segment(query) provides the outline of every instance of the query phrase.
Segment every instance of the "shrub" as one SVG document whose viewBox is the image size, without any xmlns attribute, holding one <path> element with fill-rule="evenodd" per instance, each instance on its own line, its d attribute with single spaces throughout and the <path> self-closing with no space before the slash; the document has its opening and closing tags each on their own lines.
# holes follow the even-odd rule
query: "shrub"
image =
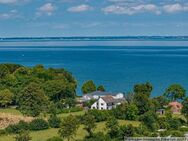
<svg viewBox="0 0 188 141">
<path fill-rule="evenodd" d="M 59 137 L 52 137 L 48 139 L 46 140 L 48 141 L 63 141 L 63 139 Z"/>
<path fill-rule="evenodd" d="M 34 119 L 30 124 L 30 129 L 33 130 L 42 130 L 50 128 L 49 127 L 48 123 L 44 120 L 42 119 Z"/>
<path fill-rule="evenodd" d="M 50 127 L 55 128 L 59 128 L 61 123 L 61 119 L 54 115 L 50 116 L 50 117 L 48 121 Z"/>
<path fill-rule="evenodd" d="M 29 132 L 27 131 L 23 131 L 19 133 L 15 138 L 16 141 L 30 141 L 32 139 L 29 135 Z"/>
<path fill-rule="evenodd" d="M 28 130 L 29 128 L 29 124 L 27 122 L 21 121 L 17 124 L 11 125 L 9 125 L 6 129 L 7 133 L 20 133 L 22 129 L 23 130 Z"/>
<path fill-rule="evenodd" d="M 106 121 L 109 116 L 109 111 L 105 110 L 98 110 L 94 109 L 96 110 L 89 110 L 88 113 L 89 114 L 93 115 L 95 118 L 96 122 L 105 121 Z"/>
<path fill-rule="evenodd" d="M 0 129 L 0 136 L 3 135 L 5 135 L 7 133 L 6 130 L 2 129 Z"/>
</svg>

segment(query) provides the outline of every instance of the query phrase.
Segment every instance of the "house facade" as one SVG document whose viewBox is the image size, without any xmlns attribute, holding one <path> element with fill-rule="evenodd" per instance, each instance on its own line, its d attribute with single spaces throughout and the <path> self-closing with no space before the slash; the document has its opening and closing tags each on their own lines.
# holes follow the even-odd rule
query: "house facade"
<svg viewBox="0 0 188 141">
<path fill-rule="evenodd" d="M 91 107 L 91 109 L 106 110 L 110 110 L 114 108 L 119 105 L 125 101 L 124 99 L 116 99 L 112 96 L 103 96 L 105 97 L 100 97 Z"/>
<path fill-rule="evenodd" d="M 183 107 L 184 106 L 180 103 L 175 101 L 176 102 L 170 102 L 168 105 L 170 108 L 173 114 L 180 114 Z"/>
</svg>

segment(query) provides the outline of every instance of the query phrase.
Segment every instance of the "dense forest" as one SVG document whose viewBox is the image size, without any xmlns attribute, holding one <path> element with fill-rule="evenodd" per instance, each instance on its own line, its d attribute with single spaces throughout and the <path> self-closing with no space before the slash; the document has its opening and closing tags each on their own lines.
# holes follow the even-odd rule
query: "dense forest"
<svg viewBox="0 0 188 141">
<path fill-rule="evenodd" d="M 77 83 L 74 77 L 69 72 L 64 69 L 45 68 L 41 64 L 34 67 L 26 67 L 21 65 L 13 64 L 0 64 L 0 107 L 6 107 L 12 105 L 17 106 L 20 111 L 24 114 L 32 116 L 37 116 L 41 113 L 49 109 L 49 105 L 55 104 L 58 106 L 67 107 L 71 107 L 75 100 Z"/>
</svg>

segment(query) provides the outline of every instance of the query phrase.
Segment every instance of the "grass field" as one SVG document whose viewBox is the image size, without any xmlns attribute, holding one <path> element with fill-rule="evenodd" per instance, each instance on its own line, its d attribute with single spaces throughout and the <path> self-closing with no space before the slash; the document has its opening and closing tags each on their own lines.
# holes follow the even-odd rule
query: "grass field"
<svg viewBox="0 0 188 141">
<path fill-rule="evenodd" d="M 58 129 L 47 129 L 49 130 L 44 130 L 40 131 L 30 132 L 30 136 L 32 137 L 32 141 L 45 141 L 49 138 L 54 136 L 58 136 Z M 19 111 L 13 108 L 10 108 L 6 109 L 0 109 L 0 113 L 4 113 L 16 115 L 22 115 Z M 82 124 L 79 128 L 75 137 L 77 139 L 83 139 L 87 134 L 87 132 L 83 129 L 83 125 Z M 119 124 L 122 125 L 132 124 L 133 126 L 137 126 L 141 123 L 137 121 L 133 121 L 119 120 Z M 99 122 L 101 123 L 97 123 L 97 128 L 96 126 L 95 132 L 101 131 L 104 132 L 108 131 L 105 128 L 105 122 Z M 8 135 L 4 136 L 0 136 L 0 141 L 14 141 L 14 139 L 15 135 Z M 83 111 L 81 111 L 79 112 L 66 113 L 60 114 L 58 116 L 62 118 L 68 116 L 69 114 L 76 115 L 82 115 L 86 112 Z"/>
<path fill-rule="evenodd" d="M 10 108 L 2 109 L 0 107 L 0 113 L 7 113 L 15 115 L 22 115 L 22 113 L 18 111 L 18 110 L 14 108 Z"/>
<path fill-rule="evenodd" d="M 30 136 L 32 137 L 32 141 L 45 141 L 49 138 L 54 136 L 58 136 L 58 129 L 50 129 L 41 131 L 30 132 Z M 88 133 L 84 130 L 82 124 L 78 130 L 77 135 L 76 134 L 75 139 L 83 139 L 87 134 Z M 96 126 L 95 132 L 96 132 L 100 131 L 105 132 L 107 131 L 105 126 L 105 122 L 99 122 L 101 123 L 97 123 L 97 128 Z M 137 121 L 133 121 L 119 120 L 119 124 L 122 125 L 132 124 L 134 126 L 138 126 L 140 123 Z M 15 135 L 9 135 L 5 136 L 0 136 L 0 141 L 14 141 L 14 139 Z"/>
</svg>

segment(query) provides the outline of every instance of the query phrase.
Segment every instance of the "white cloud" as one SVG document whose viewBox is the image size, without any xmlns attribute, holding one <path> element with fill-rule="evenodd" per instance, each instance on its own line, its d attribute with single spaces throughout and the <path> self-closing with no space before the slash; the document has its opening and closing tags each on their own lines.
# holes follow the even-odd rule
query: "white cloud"
<svg viewBox="0 0 188 141">
<path fill-rule="evenodd" d="M 0 13 L 0 19 L 3 20 L 13 19 L 14 18 L 19 17 L 18 14 L 17 10 L 11 10 L 11 11 L 4 13 Z"/>
<path fill-rule="evenodd" d="M 73 7 L 68 8 L 67 11 L 72 12 L 82 12 L 87 11 L 92 9 L 92 7 L 88 5 L 83 4 L 81 5 L 80 5 Z"/>
<path fill-rule="evenodd" d="M 187 4 L 183 5 L 182 5 L 178 3 L 174 4 L 164 5 L 163 7 L 164 11 L 168 13 L 173 13 L 185 11 L 188 11 L 188 5 Z"/>
<path fill-rule="evenodd" d="M 55 11 L 56 7 L 51 3 L 47 3 L 45 4 L 39 8 L 37 14 L 36 12 L 37 16 L 40 16 L 44 14 L 45 15 L 51 16 L 54 11 Z"/>
<path fill-rule="evenodd" d="M 157 14 L 160 14 L 159 8 L 156 5 L 152 4 L 142 4 L 134 6 L 130 6 L 114 5 L 108 6 L 102 9 L 102 11 L 104 11 L 106 13 L 123 14 L 132 15 L 137 13 L 150 12 Z"/>
</svg>

